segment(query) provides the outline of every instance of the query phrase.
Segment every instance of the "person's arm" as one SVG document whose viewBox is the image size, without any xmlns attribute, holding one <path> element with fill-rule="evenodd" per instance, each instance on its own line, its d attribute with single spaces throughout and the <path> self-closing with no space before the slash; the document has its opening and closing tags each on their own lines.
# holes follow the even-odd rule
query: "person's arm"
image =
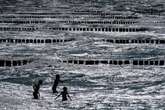
<svg viewBox="0 0 165 110">
<path fill-rule="evenodd" d="M 40 93 L 38 91 L 38 95 L 40 99 Z"/>
<path fill-rule="evenodd" d="M 67 94 L 68 98 L 72 101 L 72 100 L 69 94 Z"/>
<path fill-rule="evenodd" d="M 36 85 L 34 84 L 32 86 L 34 91 L 35 89 L 36 91 Z"/>
<path fill-rule="evenodd" d="M 58 95 L 57 96 L 55 99 L 55 100 L 62 95 L 61 94 L 61 93 Z"/>
</svg>

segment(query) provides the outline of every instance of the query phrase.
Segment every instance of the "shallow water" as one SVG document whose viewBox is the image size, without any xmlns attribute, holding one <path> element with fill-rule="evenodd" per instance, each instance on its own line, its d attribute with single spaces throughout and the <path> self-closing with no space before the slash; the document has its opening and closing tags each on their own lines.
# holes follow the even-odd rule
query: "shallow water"
<svg viewBox="0 0 165 110">
<path fill-rule="evenodd" d="M 164 56 L 164 45 L 138 44 L 133 44 L 124 45 L 112 44 L 99 41 L 100 39 L 110 37 L 118 37 L 129 36 L 133 37 L 137 36 L 142 37 L 164 38 L 165 33 L 164 16 L 165 4 L 164 0 L 127 0 L 127 2 L 124 0 L 105 0 L 97 0 L 97 2 L 82 0 L 39 0 L 0 0 L 1 5 L 0 10 L 4 13 L 11 13 L 27 11 L 33 11 L 40 10 L 37 12 L 47 12 L 55 10 L 61 12 L 72 12 L 72 10 L 81 10 L 90 8 L 91 9 L 100 9 L 104 11 L 110 10 L 132 12 L 136 15 L 140 16 L 139 23 L 134 26 L 142 26 L 151 28 L 150 32 L 142 33 L 137 33 L 133 34 L 129 33 L 122 34 L 118 33 L 83 33 L 42 31 L 32 32 L 0 32 L 0 38 L 22 38 L 27 37 L 40 38 L 37 36 L 46 37 L 43 35 L 51 35 L 65 37 L 73 37 L 77 40 L 60 44 L 12 44 L 0 43 L 0 52 L 1 56 L 10 55 L 17 56 L 21 56 L 25 55 L 34 56 L 37 58 L 31 63 L 25 66 L 19 67 L 12 67 L 0 68 L 0 109 L 3 110 L 164 110 L 165 100 L 165 67 L 143 66 L 123 66 L 101 65 L 94 66 L 76 65 L 72 65 L 62 64 L 58 62 L 59 59 L 67 57 L 80 56 L 90 57 L 109 58 L 109 57 L 116 58 L 148 58 L 160 56 Z M 63 86 L 67 86 L 73 101 L 61 102 L 61 97 L 56 100 L 54 99 L 57 94 L 52 94 L 51 88 L 56 74 L 60 74 L 61 78 L 64 82 L 59 84 L 58 91 L 62 90 Z M 34 100 L 32 96 L 33 89 L 32 88 L 32 82 L 36 79 L 43 79 L 44 83 L 41 88 L 40 92 L 41 96 L 39 100 Z M 45 25 L 36 25 L 46 27 L 53 25 L 51 24 L 47 24 Z M 152 23 L 154 20 L 162 22 L 157 24 Z M 7 26 L 21 26 L 18 24 L 11 24 Z M 156 13 L 150 13 L 152 9 Z M 131 25 L 126 25 L 126 27 L 131 27 Z M 34 23 L 31 27 L 36 26 Z M 149 23 L 144 24 L 146 21 Z M 83 14 L 81 20 L 84 17 Z M 60 6 L 64 9 L 59 8 Z"/>
</svg>

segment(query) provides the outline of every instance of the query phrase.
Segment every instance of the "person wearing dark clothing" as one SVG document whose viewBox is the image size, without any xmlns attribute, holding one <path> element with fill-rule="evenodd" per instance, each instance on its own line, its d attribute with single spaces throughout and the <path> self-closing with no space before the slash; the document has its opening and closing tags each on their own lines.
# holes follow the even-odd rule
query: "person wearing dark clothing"
<svg viewBox="0 0 165 110">
<path fill-rule="evenodd" d="M 56 90 L 59 83 L 60 82 L 64 82 L 60 80 L 60 75 L 58 74 L 57 73 L 56 78 L 54 81 L 52 89 L 53 93 L 58 93 L 58 91 Z"/>
<path fill-rule="evenodd" d="M 35 91 L 34 90 L 33 95 L 34 99 L 39 99 L 40 95 L 39 92 Z"/>
<path fill-rule="evenodd" d="M 60 96 L 62 95 L 62 101 L 67 101 L 69 97 L 70 100 L 72 100 L 69 94 L 68 95 L 67 87 L 63 87 L 63 91 L 55 98 L 55 100 Z M 68 98 L 67 99 L 67 97 L 68 97 Z"/>
<path fill-rule="evenodd" d="M 43 82 L 44 81 L 40 80 L 39 81 L 34 83 L 33 86 L 33 91 L 34 89 L 33 94 L 34 99 L 39 99 L 40 95 L 39 91 L 40 87 L 40 84 L 41 86 Z"/>
</svg>

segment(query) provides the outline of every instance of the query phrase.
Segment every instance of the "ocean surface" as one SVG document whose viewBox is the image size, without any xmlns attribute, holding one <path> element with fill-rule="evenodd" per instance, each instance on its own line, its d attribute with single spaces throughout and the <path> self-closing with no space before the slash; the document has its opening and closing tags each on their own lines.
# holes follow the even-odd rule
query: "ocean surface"
<svg viewBox="0 0 165 110">
<path fill-rule="evenodd" d="M 7 56 L 12 56 L 12 58 L 29 56 L 34 58 L 33 62 L 27 65 L 15 67 L 0 67 L 0 110 L 165 110 L 165 66 L 153 66 L 113 65 L 106 65 L 102 64 L 96 65 L 91 65 L 65 64 L 60 62 L 61 58 L 76 57 L 101 58 L 101 59 L 114 57 L 115 59 L 122 58 L 126 59 L 133 58 L 151 58 L 164 57 L 165 53 L 165 48 L 164 44 L 160 45 L 154 44 L 115 44 L 103 42 L 101 39 L 115 37 L 120 38 L 124 37 L 135 38 L 165 38 L 165 0 L 0 0 L 0 13 L 4 15 L 11 14 L 29 12 L 43 13 L 60 12 L 64 15 L 69 15 L 66 13 L 81 10 L 100 10 L 104 12 L 110 13 L 114 11 L 119 12 L 123 14 L 127 12 L 140 17 L 135 24 L 123 24 L 107 25 L 113 27 L 121 26 L 122 27 L 145 27 L 150 29 L 146 32 L 129 33 L 131 32 L 124 33 L 114 32 L 110 33 L 84 32 L 67 32 L 63 31 L 59 32 L 53 31 L 47 31 L 17 32 L 0 31 L 0 39 L 9 38 L 23 38 L 21 39 L 30 38 L 66 38 L 70 37 L 76 39 L 73 41 L 55 44 L 31 44 L 21 43 L 16 44 L 4 43 L 0 43 L 0 50 L 1 60 Z M 58 91 L 61 92 L 63 87 L 66 86 L 73 101 L 62 102 L 60 97 L 55 101 L 56 94 L 52 94 L 52 90 L 51 90 L 56 74 L 59 74 L 64 82 L 59 84 Z M 1 23 L 0 27 L 7 26 L 12 27 L 17 26 L 38 27 L 67 26 L 63 23 L 31 24 L 18 24 L 20 23 L 9 24 Z M 43 84 L 40 89 L 40 99 L 38 100 L 33 99 L 32 92 L 33 94 L 32 82 L 37 79 L 43 79 Z M 71 20 L 95 20 L 93 19 L 102 20 L 108 20 L 110 19 L 97 17 L 95 18 L 89 18 L 89 16 L 79 15 L 79 18 L 71 18 Z M 60 19 L 40 18 L 42 20 L 58 21 Z M 96 26 L 104 27 L 104 24 L 94 25 L 89 24 L 89 27 L 98 27 Z M 81 24 L 71 24 L 75 26 L 81 26 Z M 5 18 L 0 18 L 0 20 L 5 20 Z"/>
</svg>

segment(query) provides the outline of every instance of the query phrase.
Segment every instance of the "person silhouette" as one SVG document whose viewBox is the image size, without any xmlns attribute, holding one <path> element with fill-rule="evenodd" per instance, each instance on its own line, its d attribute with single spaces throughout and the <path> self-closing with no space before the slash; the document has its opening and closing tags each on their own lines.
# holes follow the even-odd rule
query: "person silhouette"
<svg viewBox="0 0 165 110">
<path fill-rule="evenodd" d="M 37 81 L 35 81 L 33 85 L 33 91 L 34 89 L 33 94 L 34 99 L 39 99 L 40 95 L 39 91 L 41 84 L 42 86 L 43 81 L 41 80 Z"/>
<path fill-rule="evenodd" d="M 63 91 L 55 98 L 55 100 L 62 95 L 62 101 L 67 101 L 69 97 L 70 100 L 72 100 L 67 90 L 67 87 L 63 87 Z M 68 97 L 68 98 L 67 99 L 67 97 Z"/>
<path fill-rule="evenodd" d="M 58 93 L 58 91 L 56 90 L 59 83 L 60 82 L 64 82 L 60 80 L 60 76 L 61 75 L 57 74 L 55 79 L 53 85 L 52 89 L 53 93 Z"/>
</svg>

